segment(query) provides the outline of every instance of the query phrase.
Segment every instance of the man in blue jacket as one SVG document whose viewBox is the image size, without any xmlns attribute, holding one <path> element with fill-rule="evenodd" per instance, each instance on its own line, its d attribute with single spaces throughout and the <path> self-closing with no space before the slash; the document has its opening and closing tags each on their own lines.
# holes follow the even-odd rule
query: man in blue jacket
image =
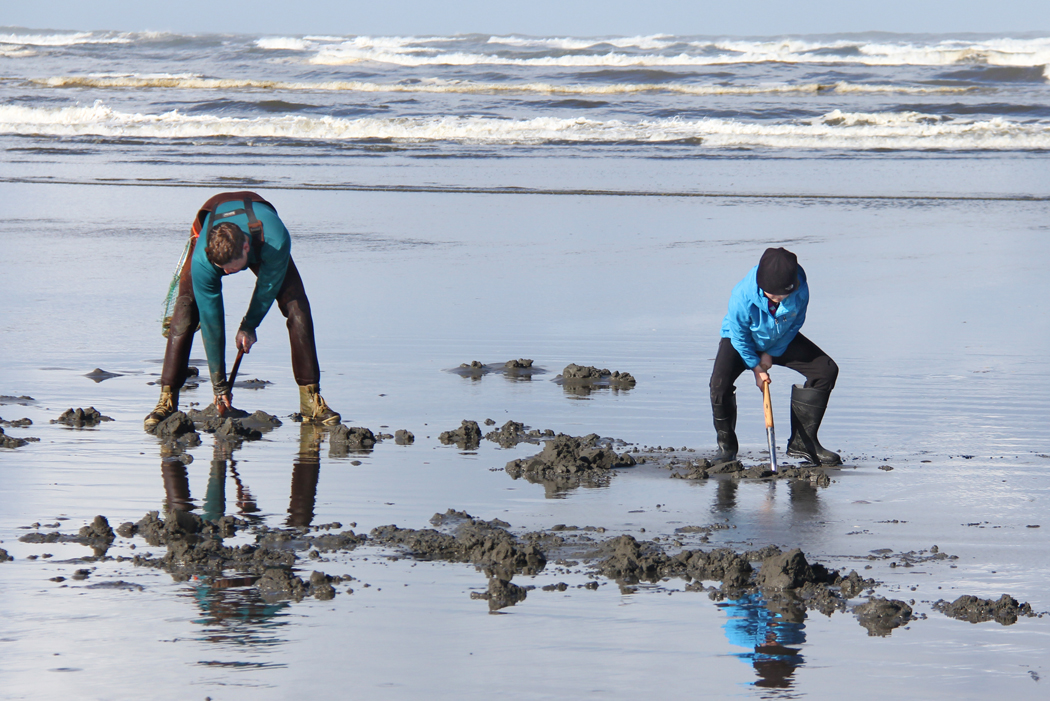
<svg viewBox="0 0 1050 701">
<path fill-rule="evenodd" d="M 815 344 L 799 332 L 805 320 L 809 297 L 806 275 L 793 253 L 782 248 L 767 248 L 759 262 L 732 291 L 728 312 L 723 321 L 720 341 L 710 380 L 710 393 L 718 446 L 715 462 L 736 460 L 738 445 L 735 429 L 737 415 L 735 381 L 745 369 L 752 369 L 759 390 L 770 381 L 768 371 L 773 364 L 792 368 L 806 377 L 805 386 L 792 386 L 791 405 L 791 434 L 787 448 L 788 455 L 801 457 L 814 464 L 835 465 L 842 463 L 839 455 L 820 446 L 817 434 L 838 374 L 837 364 Z"/>
<path fill-rule="evenodd" d="M 145 419 L 144 426 L 148 432 L 178 409 L 179 392 L 185 381 L 193 337 L 199 323 L 203 335 L 216 407 L 222 411 L 231 406 L 232 397 L 225 366 L 225 323 L 222 293 L 222 277 L 250 268 L 258 278 L 247 310 L 235 338 L 236 347 L 248 353 L 257 340 L 256 329 L 274 302 L 286 318 L 291 346 L 293 374 L 300 390 L 300 409 L 304 421 L 332 425 L 339 423 L 340 415 L 329 408 L 320 394 L 319 381 L 320 373 L 315 344 L 311 311 L 302 280 L 290 255 L 290 235 L 273 206 L 253 192 L 233 192 L 217 195 L 206 202 L 194 220 L 189 252 L 180 274 L 178 293 L 170 323 L 161 381 L 161 397 L 156 407 Z M 204 242 L 198 240 L 205 231 Z"/>
</svg>

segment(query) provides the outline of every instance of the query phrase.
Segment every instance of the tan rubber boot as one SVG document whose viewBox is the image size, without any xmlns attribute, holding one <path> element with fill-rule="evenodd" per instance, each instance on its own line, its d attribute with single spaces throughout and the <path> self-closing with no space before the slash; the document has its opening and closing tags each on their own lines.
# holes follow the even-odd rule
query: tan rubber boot
<svg viewBox="0 0 1050 701">
<path fill-rule="evenodd" d="M 313 384 L 299 387 L 300 395 L 300 412 L 302 416 L 303 422 L 319 423 L 328 426 L 333 426 L 339 423 L 341 419 L 340 414 L 332 410 L 327 404 L 319 392 L 319 385 Z"/>
<path fill-rule="evenodd" d="M 162 386 L 160 399 L 151 413 L 147 415 L 144 421 L 144 429 L 148 432 L 152 432 L 156 425 L 176 412 L 178 408 L 179 394 L 179 390 L 173 390 L 168 386 Z"/>
</svg>

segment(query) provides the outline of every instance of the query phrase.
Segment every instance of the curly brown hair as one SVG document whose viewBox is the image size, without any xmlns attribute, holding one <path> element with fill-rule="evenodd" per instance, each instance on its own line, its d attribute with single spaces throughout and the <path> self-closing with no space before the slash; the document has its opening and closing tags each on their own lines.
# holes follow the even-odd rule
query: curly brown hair
<svg viewBox="0 0 1050 701">
<path fill-rule="evenodd" d="M 226 221 L 213 227 L 209 231 L 207 237 L 207 246 L 205 250 L 208 259 L 212 264 L 221 267 L 238 258 L 242 255 L 243 248 L 246 236 L 242 229 L 235 224 Z"/>
</svg>

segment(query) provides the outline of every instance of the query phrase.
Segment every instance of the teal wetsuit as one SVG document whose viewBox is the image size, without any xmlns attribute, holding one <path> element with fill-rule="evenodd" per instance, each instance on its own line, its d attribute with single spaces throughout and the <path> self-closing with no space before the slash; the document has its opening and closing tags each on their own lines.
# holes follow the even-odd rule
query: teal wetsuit
<svg viewBox="0 0 1050 701">
<path fill-rule="evenodd" d="M 219 204 L 213 214 L 209 214 L 203 223 L 200 239 L 194 249 L 192 263 L 192 278 L 193 292 L 200 315 L 200 321 L 211 378 L 213 385 L 226 383 L 225 351 L 225 324 L 222 294 L 222 278 L 226 275 L 221 268 L 211 263 L 206 256 L 206 234 L 215 223 L 234 223 L 247 234 L 249 230 L 249 220 L 242 201 L 236 200 Z M 253 202 L 252 207 L 255 215 L 263 227 L 262 238 L 252 235 L 247 266 L 257 273 L 257 281 L 246 313 L 240 325 L 241 331 L 254 332 L 271 307 L 284 281 L 290 258 L 290 234 L 274 209 L 262 202 Z M 242 212 L 228 217 L 221 216 L 237 210 Z"/>
</svg>

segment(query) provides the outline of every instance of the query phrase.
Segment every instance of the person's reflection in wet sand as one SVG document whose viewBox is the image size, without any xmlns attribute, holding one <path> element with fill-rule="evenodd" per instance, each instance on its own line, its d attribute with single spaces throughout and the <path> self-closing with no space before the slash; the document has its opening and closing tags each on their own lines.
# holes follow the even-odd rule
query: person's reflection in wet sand
<svg viewBox="0 0 1050 701">
<path fill-rule="evenodd" d="M 817 486 L 808 481 L 798 480 L 790 480 L 788 487 L 793 520 L 811 522 L 818 519 L 821 514 L 822 506 L 820 500 Z"/>
<path fill-rule="evenodd" d="M 164 510 L 168 513 L 175 511 L 189 512 L 195 508 L 190 495 L 188 476 L 186 464 L 190 461 L 180 454 L 174 454 L 162 446 L 161 453 L 161 468 L 165 494 Z"/>
<path fill-rule="evenodd" d="M 216 521 L 225 515 L 226 507 L 225 487 L 228 463 L 232 463 L 232 448 L 224 441 L 216 440 L 214 445 L 208 482 L 203 507 L 202 519 L 209 521 Z"/>
<path fill-rule="evenodd" d="M 258 659 L 258 652 L 284 642 L 278 634 L 279 628 L 287 624 L 286 615 L 281 613 L 290 605 L 287 601 L 266 601 L 251 584 L 254 578 L 211 578 L 194 581 L 193 596 L 201 615 L 193 621 L 204 627 L 205 632 L 202 639 L 234 649 L 243 649 L 253 658 Z M 279 663 L 266 663 L 242 661 L 220 663 L 235 668 L 280 666 Z"/>
<path fill-rule="evenodd" d="M 226 576 L 194 576 L 189 580 L 193 599 L 201 614 L 193 621 L 205 627 L 205 633 L 201 639 L 227 646 L 232 643 L 246 650 L 265 649 L 283 641 L 276 635 L 277 627 L 285 625 L 283 612 L 289 605 L 287 601 L 269 601 L 253 586 L 258 576 L 230 573 Z M 202 513 L 204 520 L 217 520 L 226 514 L 226 475 L 232 476 L 236 486 L 236 508 L 241 517 L 254 521 L 262 521 L 254 497 L 242 482 L 233 457 L 236 445 L 222 440 L 215 440 Z M 299 456 L 293 461 L 291 517 L 289 525 L 308 525 L 312 519 L 319 466 L 320 435 L 315 427 L 304 425 Z M 164 506 L 167 518 L 178 518 L 178 512 L 192 512 L 196 507 L 190 492 L 187 465 L 192 462 L 192 456 L 161 447 L 161 465 L 165 496 Z M 274 664 L 240 661 L 215 663 L 240 669 L 248 666 L 269 667 Z"/>
<path fill-rule="evenodd" d="M 259 510 L 254 497 L 247 486 L 243 484 L 236 467 L 236 461 L 231 460 L 229 468 L 231 477 L 234 481 L 236 489 L 236 504 L 239 514 L 244 518 L 252 522 L 260 522 L 264 519 L 258 515 Z"/>
<path fill-rule="evenodd" d="M 765 495 L 757 512 L 755 520 L 756 524 L 760 524 L 764 529 L 771 529 L 776 528 L 777 515 L 776 510 L 776 495 L 777 485 L 775 480 L 769 480 L 765 486 Z"/>
<path fill-rule="evenodd" d="M 238 515 L 252 521 L 260 520 L 256 503 L 250 491 L 242 482 L 233 457 L 235 446 L 225 441 L 216 440 L 214 448 L 201 516 L 204 520 L 215 521 L 226 514 L 226 482 L 228 473 L 233 477 L 236 487 L 236 504 Z M 165 511 L 169 513 L 174 511 L 189 512 L 197 508 L 190 492 L 187 466 L 192 460 L 191 456 L 161 448 L 161 465 L 165 494 Z"/>
<path fill-rule="evenodd" d="M 313 520 L 320 466 L 320 447 L 323 429 L 315 425 L 303 422 L 300 428 L 300 440 L 299 451 L 293 462 L 290 502 L 286 524 L 293 527 L 309 527 Z"/>
<path fill-rule="evenodd" d="M 791 479 L 786 481 L 770 480 L 766 483 L 768 489 L 760 508 L 760 516 L 771 517 L 776 513 L 776 491 L 787 488 L 790 507 L 790 516 L 793 523 L 810 523 L 821 518 L 823 507 L 817 486 L 807 480 Z M 710 508 L 713 513 L 723 516 L 732 516 L 737 506 L 737 491 L 742 483 L 738 479 L 718 477 L 714 502 Z M 756 487 L 764 483 L 758 482 L 751 485 Z"/>
<path fill-rule="evenodd" d="M 761 594 L 749 594 L 718 605 L 726 611 L 729 618 L 724 626 L 727 638 L 732 645 L 749 650 L 734 655 L 752 664 L 758 677 L 754 684 L 761 688 L 787 689 L 793 687 L 793 672 L 805 662 L 797 646 L 805 643 L 805 609 L 799 606 L 781 606 L 765 601 Z"/>
<path fill-rule="evenodd" d="M 715 512 L 728 515 L 735 511 L 736 505 L 736 494 L 739 484 L 738 480 L 734 479 L 718 479 L 715 504 L 712 507 Z"/>
<path fill-rule="evenodd" d="M 293 527 L 308 527 L 313 521 L 320 466 L 320 445 L 324 429 L 304 422 L 300 429 L 300 447 L 292 463 L 291 494 L 286 524 Z M 208 481 L 201 515 L 204 520 L 215 521 L 226 514 L 226 483 L 228 474 L 233 477 L 236 487 L 236 506 L 238 515 L 255 523 L 262 519 L 254 497 L 242 481 L 233 458 L 237 445 L 221 440 L 215 440 Z M 188 512 L 197 508 L 190 494 L 187 466 L 192 460 L 191 456 L 172 452 L 162 447 L 161 464 L 165 495 L 165 510 Z"/>
</svg>

